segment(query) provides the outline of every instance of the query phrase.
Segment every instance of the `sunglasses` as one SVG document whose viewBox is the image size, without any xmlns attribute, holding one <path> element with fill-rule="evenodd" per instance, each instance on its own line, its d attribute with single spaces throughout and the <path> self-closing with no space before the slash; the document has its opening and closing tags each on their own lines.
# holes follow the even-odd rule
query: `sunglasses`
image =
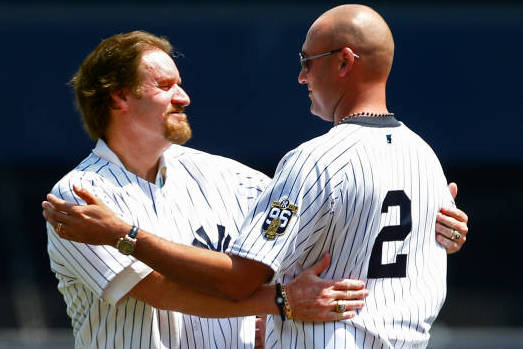
<svg viewBox="0 0 523 349">
<path fill-rule="evenodd" d="M 338 49 L 330 51 L 316 55 L 308 57 L 302 52 L 299 53 L 299 59 L 301 67 L 301 69 L 305 71 L 306 72 L 309 70 L 308 61 L 318 58 L 334 54 L 335 53 L 340 52 L 343 48 L 343 47 Z M 360 57 L 358 54 L 354 53 L 353 54 L 356 59 L 359 59 Z"/>
</svg>

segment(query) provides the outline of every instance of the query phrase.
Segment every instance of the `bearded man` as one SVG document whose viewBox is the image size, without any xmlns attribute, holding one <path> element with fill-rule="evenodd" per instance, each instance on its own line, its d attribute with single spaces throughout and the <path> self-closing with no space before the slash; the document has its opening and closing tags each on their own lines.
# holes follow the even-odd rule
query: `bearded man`
<svg viewBox="0 0 523 349">
<path fill-rule="evenodd" d="M 279 313 L 274 299 L 276 291 L 274 286 L 265 286 L 244 302 L 232 302 L 179 286 L 131 256 L 136 243 L 137 226 L 142 227 L 167 240 L 223 252 L 238 236 L 244 217 L 269 182 L 268 177 L 235 161 L 181 146 L 191 137 L 191 131 L 184 109 L 191 103 L 188 95 L 181 87 L 182 79 L 172 56 L 172 46 L 167 40 L 142 31 L 115 35 L 102 41 L 84 61 L 72 79 L 77 101 L 87 132 L 97 143 L 91 154 L 54 186 L 52 193 L 65 200 L 83 205 L 73 188 L 81 188 L 91 191 L 121 218 L 133 226 L 127 237 L 114 246 L 97 246 L 65 240 L 59 236 L 67 227 L 61 223 L 47 225 L 48 247 L 52 270 L 58 279 L 58 288 L 64 298 L 72 325 L 76 348 L 114 347 L 119 348 L 253 348 L 255 339 L 255 321 L 254 314 Z M 351 311 L 363 305 L 361 300 L 366 294 L 362 282 L 345 280 L 325 281 L 315 277 L 329 264 L 324 262 L 303 274 L 307 294 L 303 296 L 303 285 L 287 285 L 288 294 L 300 289 L 301 300 L 311 299 L 306 308 L 295 307 L 296 316 L 305 320 L 332 320 L 340 317 L 334 310 L 335 300 L 342 299 L 348 302 L 347 318 L 355 314 Z M 328 295 L 320 291 L 329 287 Z"/>
</svg>

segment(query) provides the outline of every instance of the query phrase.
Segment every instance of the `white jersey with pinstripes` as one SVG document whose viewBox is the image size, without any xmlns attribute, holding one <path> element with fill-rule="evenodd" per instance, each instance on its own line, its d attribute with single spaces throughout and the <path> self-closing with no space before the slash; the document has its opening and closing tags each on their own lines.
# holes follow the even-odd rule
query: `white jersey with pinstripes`
<svg viewBox="0 0 523 349">
<path fill-rule="evenodd" d="M 163 154 L 156 183 L 151 183 L 126 170 L 118 158 L 103 141 L 99 141 L 90 155 L 54 186 L 52 193 L 67 201 L 84 204 L 73 192 L 73 185 L 86 188 L 102 200 L 118 215 L 126 221 L 169 240 L 216 250 L 223 250 L 238 236 L 244 217 L 269 181 L 266 176 L 232 160 L 179 146 L 172 146 Z M 58 280 L 58 289 L 63 295 L 72 324 L 76 348 L 127 348 L 131 349 L 162 348 L 254 348 L 255 317 L 219 319 L 208 319 L 157 309 L 141 301 L 125 296 L 131 289 L 151 272 L 150 268 L 130 256 L 124 256 L 113 247 L 82 244 L 60 239 L 48 224 L 48 250 L 52 269 Z"/>
<path fill-rule="evenodd" d="M 285 284 L 327 252 L 332 255 L 331 264 L 321 277 L 330 279 L 353 278 L 365 281 L 369 294 L 364 307 L 354 319 L 324 323 L 305 323 L 293 320 L 282 321 L 278 315 L 270 317 L 267 325 L 266 348 L 425 348 L 428 342 L 430 328 L 444 301 L 446 293 L 446 251 L 435 240 L 435 217 L 441 207 L 453 204 L 440 163 L 431 148 L 417 135 L 393 117 L 378 118 L 356 118 L 332 128 L 328 133 L 305 143 L 287 154 L 280 162 L 274 180 L 262 195 L 255 208 L 248 214 L 239 239 L 231 246 L 230 252 L 269 265 L 275 272 L 275 279 Z"/>
</svg>

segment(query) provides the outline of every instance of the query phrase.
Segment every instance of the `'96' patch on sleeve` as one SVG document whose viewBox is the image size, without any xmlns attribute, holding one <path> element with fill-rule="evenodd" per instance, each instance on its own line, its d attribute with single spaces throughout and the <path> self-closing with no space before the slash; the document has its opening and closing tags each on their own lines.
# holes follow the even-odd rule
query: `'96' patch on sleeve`
<svg viewBox="0 0 523 349">
<path fill-rule="evenodd" d="M 267 239 L 272 240 L 276 238 L 276 236 L 280 236 L 284 234 L 292 215 L 296 213 L 298 209 L 298 207 L 292 204 L 286 199 L 280 202 L 274 201 L 271 205 L 271 207 L 262 227 L 262 231 L 265 232 L 264 237 Z"/>
</svg>

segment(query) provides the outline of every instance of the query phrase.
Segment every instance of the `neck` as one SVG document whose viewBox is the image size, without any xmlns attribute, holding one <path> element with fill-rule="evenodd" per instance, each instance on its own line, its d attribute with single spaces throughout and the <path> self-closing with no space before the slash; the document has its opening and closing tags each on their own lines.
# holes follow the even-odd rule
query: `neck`
<svg viewBox="0 0 523 349">
<path fill-rule="evenodd" d="M 115 132 L 108 129 L 107 136 L 107 144 L 112 151 L 117 155 L 127 170 L 148 181 L 154 183 L 157 175 L 160 157 L 170 144 L 167 140 L 161 139 L 155 141 L 139 135 L 130 135 L 123 132 Z"/>
<path fill-rule="evenodd" d="M 378 84 L 374 83 L 372 84 L 359 86 L 358 88 L 350 89 L 343 95 L 334 112 L 333 120 L 334 124 L 338 124 L 340 120 L 347 116 L 356 114 L 357 116 L 379 116 L 390 113 L 389 112 L 386 105 L 385 84 Z M 360 114 L 366 113 L 366 115 L 357 115 Z"/>
</svg>

